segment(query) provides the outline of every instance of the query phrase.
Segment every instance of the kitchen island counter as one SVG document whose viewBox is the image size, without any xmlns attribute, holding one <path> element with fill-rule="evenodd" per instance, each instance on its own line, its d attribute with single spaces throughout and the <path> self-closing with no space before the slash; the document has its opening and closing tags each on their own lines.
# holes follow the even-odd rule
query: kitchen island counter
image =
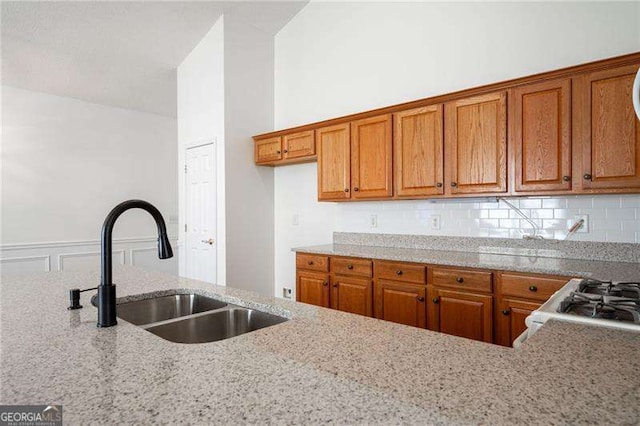
<svg viewBox="0 0 640 426">
<path fill-rule="evenodd" d="M 69 288 L 94 286 L 99 280 L 97 273 L 65 272 L 3 277 L 1 288 L 1 377 L 0 404 L 62 404 L 65 423 L 321 423 L 419 423 L 476 424 L 481 423 L 574 424 L 579 423 L 636 424 L 640 415 L 640 370 L 640 333 L 550 321 L 517 350 L 321 308 L 129 267 L 119 267 L 113 272 L 120 301 L 132 295 L 190 290 L 238 304 L 286 316 L 290 321 L 223 341 L 191 345 L 171 343 L 120 319 L 117 327 L 96 329 L 97 310 L 89 304 L 89 295 L 83 293 L 82 310 L 67 311 Z"/>
</svg>

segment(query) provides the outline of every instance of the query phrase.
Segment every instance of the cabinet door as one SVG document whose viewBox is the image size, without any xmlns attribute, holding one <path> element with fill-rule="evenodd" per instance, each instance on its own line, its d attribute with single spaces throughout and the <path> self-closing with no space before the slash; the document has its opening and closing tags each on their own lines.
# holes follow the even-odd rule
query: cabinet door
<svg viewBox="0 0 640 426">
<path fill-rule="evenodd" d="M 330 307 L 329 298 L 330 298 L 329 275 L 305 271 L 297 271 L 296 294 L 296 301 L 324 307 Z"/>
<path fill-rule="evenodd" d="M 639 65 L 633 65 L 605 71 L 591 73 L 576 79 L 576 89 L 574 95 L 574 127 L 576 131 L 574 141 L 582 153 L 582 176 L 581 180 L 583 189 L 632 188 L 640 188 L 640 122 L 635 115 L 631 99 L 633 83 Z"/>
<path fill-rule="evenodd" d="M 514 159 L 512 173 L 515 178 L 515 191 L 533 191 L 571 190 L 571 79 L 563 79 L 514 88 L 509 119 L 512 130 L 512 143 Z"/>
<path fill-rule="evenodd" d="M 366 316 L 373 316 L 373 288 L 372 281 L 368 279 L 363 279 L 339 276 L 334 276 L 331 280 L 331 308 L 338 310 Z"/>
<path fill-rule="evenodd" d="M 445 172 L 447 176 L 448 193 L 453 194 L 482 193 L 498 193 L 507 191 L 506 179 L 507 169 L 506 149 L 507 145 L 507 113 L 506 109 L 507 99 L 506 91 L 450 102 L 445 105 L 445 131 L 446 157 Z"/>
<path fill-rule="evenodd" d="M 353 191 L 352 198 L 359 199 L 389 197 L 393 196 L 392 181 L 392 116 L 389 114 L 355 121 L 351 125 L 351 138 L 351 160 L 352 166 L 351 186 Z"/>
<path fill-rule="evenodd" d="M 443 158 L 443 109 L 441 105 L 435 105 L 401 112 L 394 114 L 394 133 L 393 137 L 394 151 L 394 174 L 395 196 L 413 196 L 444 194 Z"/>
<path fill-rule="evenodd" d="M 525 320 L 532 312 L 540 307 L 540 303 L 529 301 L 510 299 L 501 299 L 498 304 L 498 308 L 496 314 L 496 343 L 505 346 L 512 346 L 514 340 L 527 329 Z"/>
<path fill-rule="evenodd" d="M 375 314 L 376 318 L 412 326 L 426 328 L 426 286 L 409 284 L 379 279 L 375 285 Z"/>
<path fill-rule="evenodd" d="M 318 154 L 318 200 L 341 200 L 350 198 L 350 125 L 347 123 L 318 129 L 316 132 L 316 138 Z"/>
<path fill-rule="evenodd" d="M 262 140 L 255 141 L 255 150 L 254 154 L 256 163 L 264 163 L 269 162 L 278 161 L 282 159 L 281 145 L 281 137 L 275 137 Z"/>
<path fill-rule="evenodd" d="M 428 309 L 429 315 L 429 329 L 448 334 L 491 343 L 493 341 L 492 296 L 474 294 L 431 287 L 429 291 L 430 304 Z"/>
<path fill-rule="evenodd" d="M 283 153 L 285 159 L 290 159 L 308 156 L 315 156 L 315 135 L 313 130 L 309 131 L 305 131 L 283 136 Z"/>
</svg>

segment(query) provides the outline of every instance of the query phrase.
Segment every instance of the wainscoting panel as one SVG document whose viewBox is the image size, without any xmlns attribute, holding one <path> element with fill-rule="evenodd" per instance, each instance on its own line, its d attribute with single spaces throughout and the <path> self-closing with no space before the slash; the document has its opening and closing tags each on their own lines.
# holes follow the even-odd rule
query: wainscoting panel
<svg viewBox="0 0 640 426">
<path fill-rule="evenodd" d="M 6 244 L 0 246 L 0 272 L 4 275 L 32 273 L 47 271 L 100 271 L 100 240 L 91 241 L 69 241 L 19 244 Z M 155 270 L 178 275 L 178 248 L 177 237 L 170 237 L 170 241 L 174 250 L 174 258 L 163 260 L 157 258 L 157 237 L 143 237 L 141 238 L 126 238 L 113 240 L 113 265 L 132 265 L 137 266 L 150 270 Z"/>
</svg>

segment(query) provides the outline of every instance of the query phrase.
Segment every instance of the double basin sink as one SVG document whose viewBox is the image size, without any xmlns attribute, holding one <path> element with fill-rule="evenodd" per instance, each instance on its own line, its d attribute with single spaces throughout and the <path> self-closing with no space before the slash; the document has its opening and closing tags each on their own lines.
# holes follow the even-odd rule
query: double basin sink
<svg viewBox="0 0 640 426">
<path fill-rule="evenodd" d="M 177 294 L 117 304 L 117 317 L 140 327 L 168 341 L 179 343 L 206 343 L 226 339 L 287 321 L 286 318 L 224 302 L 219 300 L 196 294 Z"/>
</svg>

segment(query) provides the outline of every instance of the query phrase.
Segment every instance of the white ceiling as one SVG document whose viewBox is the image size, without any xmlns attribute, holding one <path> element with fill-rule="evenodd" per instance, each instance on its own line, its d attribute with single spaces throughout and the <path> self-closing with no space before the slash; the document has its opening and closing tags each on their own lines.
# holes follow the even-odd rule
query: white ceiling
<svg viewBox="0 0 640 426">
<path fill-rule="evenodd" d="M 219 2 L 199 1 L 185 2 L 163 1 L 127 2 L 71 1 L 67 2 L 49 1 L 37 2 L 15 1 L 3 1 L 1 5 L 1 36 L 2 84 L 32 90 L 81 99 L 91 102 L 176 117 L 176 68 L 223 13 L 230 13 L 271 34 L 275 34 L 305 5 L 306 1 Z"/>
</svg>

